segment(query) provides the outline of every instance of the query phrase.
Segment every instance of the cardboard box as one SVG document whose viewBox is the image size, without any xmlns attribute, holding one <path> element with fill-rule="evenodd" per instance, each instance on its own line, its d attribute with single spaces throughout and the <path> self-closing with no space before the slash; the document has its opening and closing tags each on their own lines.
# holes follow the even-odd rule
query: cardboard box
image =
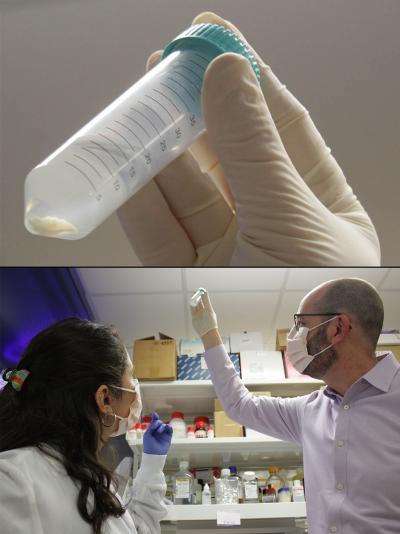
<svg viewBox="0 0 400 534">
<path fill-rule="evenodd" d="M 219 398 L 215 398 L 214 401 L 214 412 L 223 411 L 223 407 Z M 271 396 L 271 392 L 265 391 L 259 391 L 255 392 L 251 392 L 253 395 L 258 397 L 263 396 Z"/>
<path fill-rule="evenodd" d="M 249 332 L 245 331 L 243 332 L 230 334 L 230 344 L 231 352 L 234 353 L 241 352 L 247 350 L 263 350 L 264 346 L 261 332 Z"/>
<path fill-rule="evenodd" d="M 287 356 L 286 351 L 284 351 L 283 354 L 283 359 L 285 374 L 286 378 L 295 378 L 299 380 L 304 380 L 302 379 L 308 380 L 310 376 L 303 374 L 299 373 L 293 366 Z"/>
<path fill-rule="evenodd" d="M 153 337 L 137 340 L 134 342 L 133 359 L 136 375 L 139 380 L 176 380 L 177 372 L 177 354 L 176 341 L 164 334 L 160 333 L 160 339 L 158 340 Z"/>
<path fill-rule="evenodd" d="M 210 380 L 211 376 L 206 363 L 204 356 L 200 355 L 190 356 L 182 355 L 178 356 L 177 365 L 178 368 L 177 372 L 178 380 Z M 239 354 L 230 354 L 230 358 L 238 374 L 240 375 L 240 361 Z"/>
<path fill-rule="evenodd" d="M 243 427 L 239 424 L 233 421 L 226 415 L 224 411 L 215 411 L 214 414 L 215 437 L 243 437 Z"/>
<path fill-rule="evenodd" d="M 287 344 L 287 336 L 291 329 L 287 328 L 282 328 L 284 329 L 277 329 L 276 332 L 276 350 L 278 351 L 282 351 L 286 350 Z"/>
<path fill-rule="evenodd" d="M 267 382 L 272 379 L 276 379 L 285 380 L 285 375 L 283 363 L 282 353 L 278 351 L 242 351 L 240 355 L 240 360 L 242 379 L 244 382 L 251 383 Z"/>
<path fill-rule="evenodd" d="M 204 347 L 201 338 L 196 338 L 190 339 L 184 338 L 180 340 L 180 346 L 179 355 L 185 355 L 189 356 L 204 355 Z M 230 347 L 230 340 L 229 336 L 223 336 L 222 339 L 223 343 L 228 354 L 231 352 Z"/>
</svg>

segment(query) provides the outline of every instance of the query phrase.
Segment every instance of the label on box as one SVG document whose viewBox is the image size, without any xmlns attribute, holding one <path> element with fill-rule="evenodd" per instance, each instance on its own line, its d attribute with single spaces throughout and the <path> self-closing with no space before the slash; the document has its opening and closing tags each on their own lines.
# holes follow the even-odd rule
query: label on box
<svg viewBox="0 0 400 534">
<path fill-rule="evenodd" d="M 190 481 L 187 479 L 176 479 L 175 484 L 175 497 L 178 498 L 190 499 L 191 495 L 190 494 Z"/>
<path fill-rule="evenodd" d="M 242 378 L 244 382 L 248 381 L 259 382 L 267 381 L 271 379 L 284 379 L 285 376 L 281 351 L 252 351 L 242 351 L 240 355 L 241 365 L 241 370 Z"/>
<path fill-rule="evenodd" d="M 230 511 L 226 511 L 218 510 L 217 513 L 217 526 L 240 526 L 241 524 L 240 511 L 234 510 Z"/>
<path fill-rule="evenodd" d="M 263 350 L 263 340 L 261 332 L 242 332 L 238 333 L 232 333 L 230 336 L 230 342 L 231 352 L 240 352 L 246 350 Z"/>
</svg>

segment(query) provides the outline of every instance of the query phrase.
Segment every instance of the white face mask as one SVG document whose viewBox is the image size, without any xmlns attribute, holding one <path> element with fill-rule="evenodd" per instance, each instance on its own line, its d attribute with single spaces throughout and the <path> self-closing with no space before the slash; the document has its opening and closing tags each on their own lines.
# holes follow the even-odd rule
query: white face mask
<svg viewBox="0 0 400 534">
<path fill-rule="evenodd" d="M 122 417 L 116 414 L 114 414 L 117 419 L 119 419 L 117 430 L 112 433 L 109 437 L 114 437 L 125 434 L 127 430 L 131 428 L 139 421 L 142 410 L 142 405 L 140 393 L 139 384 L 137 383 L 134 390 L 132 389 L 125 388 L 113 386 L 116 389 L 132 392 L 136 393 L 136 397 L 130 407 L 129 415 L 126 417 Z"/>
<path fill-rule="evenodd" d="M 298 331 L 296 331 L 296 327 L 293 326 L 287 337 L 287 355 L 292 365 L 299 373 L 303 373 L 306 368 L 313 360 L 317 356 L 321 354 L 333 346 L 333 344 L 331 344 L 315 354 L 311 355 L 308 354 L 307 345 L 307 337 L 309 332 L 331 321 L 337 317 L 337 315 L 309 329 L 308 327 L 300 327 Z"/>
</svg>

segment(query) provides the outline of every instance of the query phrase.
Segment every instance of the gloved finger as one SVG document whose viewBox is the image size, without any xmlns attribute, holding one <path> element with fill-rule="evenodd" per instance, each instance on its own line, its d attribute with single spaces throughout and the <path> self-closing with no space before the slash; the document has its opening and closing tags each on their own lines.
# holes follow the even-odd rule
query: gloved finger
<svg viewBox="0 0 400 534">
<path fill-rule="evenodd" d="M 116 211 L 123 229 L 133 249 L 143 265 L 172 266 L 191 266 L 196 259 L 196 251 L 189 237 L 182 226 L 180 225 L 154 180 L 152 180 L 136 193 Z"/>
<path fill-rule="evenodd" d="M 236 201 L 236 211 L 241 237 L 256 248 L 287 264 L 309 264 L 310 244 L 319 243 L 325 234 L 331 213 L 323 206 L 307 186 L 295 169 L 284 147 L 254 73 L 248 61 L 237 54 L 228 53 L 217 57 L 209 65 L 204 78 L 202 99 L 204 115 L 209 137 L 218 155 Z M 332 244 L 328 237 L 322 243 L 319 253 L 321 262 L 325 252 L 330 259 L 332 255 Z"/>
<path fill-rule="evenodd" d="M 210 300 L 209 293 L 207 292 L 201 296 L 201 301 L 204 307 L 207 311 L 214 311 Z"/>
<path fill-rule="evenodd" d="M 160 424 L 158 428 L 157 428 L 155 432 L 158 434 L 163 434 L 165 432 L 166 428 L 166 424 L 165 423 L 161 423 L 163 424 Z"/>
<path fill-rule="evenodd" d="M 153 413 L 152 411 L 152 420 L 151 422 L 155 421 L 159 419 L 160 419 L 158 413 L 154 411 Z"/>
<path fill-rule="evenodd" d="M 236 209 L 239 231 L 231 265 L 249 265 L 249 257 L 253 264 L 262 265 L 305 265 L 379 265 L 379 244 L 374 227 L 362 206 L 339 217 L 325 206 L 314 194 L 297 172 L 286 151 L 249 62 L 240 55 L 229 53 L 215 58 L 207 68 L 203 86 L 203 109 L 209 137 L 218 155 L 236 200 Z M 229 101 L 229 108 L 224 104 Z"/>
<path fill-rule="evenodd" d="M 188 149 L 184 154 L 171 163 L 168 167 L 159 173 L 153 180 L 161 195 L 154 191 L 152 196 L 157 198 L 158 204 L 162 209 L 157 218 L 156 222 L 159 227 L 159 232 L 156 236 L 154 230 L 156 226 L 152 221 L 141 221 L 142 209 L 138 217 L 134 212 L 139 209 L 134 195 L 119 211 L 120 219 L 137 255 L 145 265 L 161 265 L 172 264 L 164 257 L 169 255 L 173 265 L 191 265 L 194 261 L 194 249 L 221 238 L 225 233 L 233 217 L 233 213 L 209 177 L 203 173 Z M 157 51 L 150 55 L 146 66 L 148 70 L 154 67 L 160 60 L 162 51 Z M 170 254 L 165 250 L 171 242 L 172 246 Z M 177 249 L 182 251 L 179 255 L 182 260 L 175 256 Z M 164 246 L 161 246 L 160 240 L 164 240 Z M 162 225 L 162 220 L 166 221 L 166 225 Z M 158 263 L 163 259 L 165 263 Z"/>
<path fill-rule="evenodd" d="M 161 420 L 156 420 L 156 421 L 152 423 L 149 425 L 149 429 L 150 433 L 154 435 L 163 424 Z"/>
<path fill-rule="evenodd" d="M 299 175 L 304 179 L 308 186 L 323 204 L 336 214 L 346 214 L 347 218 L 352 212 L 354 217 L 359 218 L 368 224 L 367 218 L 364 217 L 364 211 L 347 183 L 343 173 L 309 115 L 308 111 L 280 81 L 274 74 L 271 69 L 251 46 L 235 25 L 212 12 L 204 12 L 195 17 L 192 24 L 207 23 L 214 23 L 225 27 L 237 35 L 250 48 L 259 64 L 261 72 L 260 86 L 286 151 Z"/>
</svg>

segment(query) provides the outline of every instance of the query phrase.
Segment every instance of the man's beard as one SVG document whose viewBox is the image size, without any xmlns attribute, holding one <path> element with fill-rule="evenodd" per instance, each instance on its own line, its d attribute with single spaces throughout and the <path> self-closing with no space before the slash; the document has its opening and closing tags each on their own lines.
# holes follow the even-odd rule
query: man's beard
<svg viewBox="0 0 400 534">
<path fill-rule="evenodd" d="M 331 366 L 338 360 L 338 356 L 334 347 L 330 347 L 322 353 L 314 358 L 310 364 L 306 368 L 302 373 L 317 379 L 322 379 Z M 322 350 L 330 344 L 326 335 L 326 327 L 319 332 L 316 333 L 307 343 L 307 351 L 309 355 L 315 354 Z"/>
</svg>

